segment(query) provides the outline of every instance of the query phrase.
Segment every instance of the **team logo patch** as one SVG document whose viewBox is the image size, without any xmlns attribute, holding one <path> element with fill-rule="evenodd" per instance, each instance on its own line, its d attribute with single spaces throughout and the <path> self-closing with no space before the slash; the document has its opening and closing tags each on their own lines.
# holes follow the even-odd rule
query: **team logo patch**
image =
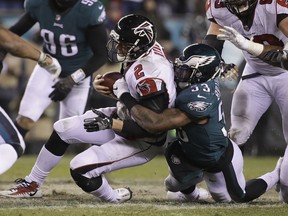
<svg viewBox="0 0 288 216">
<path fill-rule="evenodd" d="M 211 106 L 211 103 L 209 103 L 202 101 L 193 101 L 195 102 L 191 102 L 187 104 L 187 107 L 191 110 L 195 110 L 199 112 L 203 112 L 206 111 L 209 106 Z"/>
<path fill-rule="evenodd" d="M 137 88 L 137 93 L 141 96 L 145 96 L 159 91 L 161 88 L 162 80 L 158 79 L 148 78 L 147 79 L 143 80 L 137 84 L 136 90 Z"/>
<path fill-rule="evenodd" d="M 147 21 L 144 22 L 138 26 L 134 28 L 131 29 L 133 30 L 135 35 L 137 35 L 141 37 L 146 37 L 149 42 L 150 43 L 153 39 L 154 38 L 153 25 Z"/>
</svg>

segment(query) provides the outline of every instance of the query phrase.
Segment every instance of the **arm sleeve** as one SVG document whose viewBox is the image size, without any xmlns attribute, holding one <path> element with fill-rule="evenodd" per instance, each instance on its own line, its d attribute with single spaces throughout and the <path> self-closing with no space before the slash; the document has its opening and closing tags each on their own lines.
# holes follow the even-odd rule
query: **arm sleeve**
<svg viewBox="0 0 288 216">
<path fill-rule="evenodd" d="M 92 26 L 87 29 L 87 39 L 92 49 L 93 53 L 93 55 L 88 61 L 82 68 L 82 69 L 85 73 L 86 77 L 91 75 L 108 61 L 106 46 L 108 39 L 106 30 L 103 23 L 98 25 Z"/>
<path fill-rule="evenodd" d="M 29 13 L 27 11 L 18 21 L 18 22 L 9 28 L 10 31 L 20 36 L 21 36 L 29 30 L 37 21 L 31 17 Z"/>
</svg>

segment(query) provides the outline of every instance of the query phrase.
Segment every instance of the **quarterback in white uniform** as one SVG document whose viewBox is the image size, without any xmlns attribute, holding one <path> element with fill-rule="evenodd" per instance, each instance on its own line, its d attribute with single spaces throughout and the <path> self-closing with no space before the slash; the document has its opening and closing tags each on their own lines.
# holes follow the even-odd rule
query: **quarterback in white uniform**
<svg viewBox="0 0 288 216">
<path fill-rule="evenodd" d="M 111 107 L 90 110 L 82 115 L 59 120 L 54 125 L 54 130 L 41 152 L 30 174 L 20 181 L 17 186 L 9 190 L 0 192 L 0 195 L 11 197 L 28 197 L 32 192 L 34 197 L 42 197 L 39 188 L 50 171 L 58 164 L 69 144 L 82 143 L 91 143 L 92 146 L 72 159 L 70 164 L 71 170 L 71 175 L 79 187 L 86 192 L 95 196 L 102 201 L 117 203 L 131 199 L 132 193 L 129 188 L 112 189 L 105 178 L 104 174 L 111 171 L 143 164 L 149 161 L 159 154 L 163 152 L 167 137 L 167 132 L 156 134 L 150 134 L 139 126 L 131 118 L 128 111 L 130 107 L 126 107 L 119 101 L 116 107 Z M 155 111 L 160 111 L 173 106 L 176 95 L 176 90 L 174 82 L 173 64 L 167 59 L 160 44 L 156 42 L 156 33 L 150 20 L 140 15 L 127 15 L 120 20 L 110 34 L 110 39 L 107 44 L 108 53 L 112 62 L 122 62 L 122 73 L 129 84 L 130 93 L 143 105 Z M 104 86 L 101 87 L 102 78 L 99 74 L 93 84 L 97 90 L 105 94 L 111 94 Z M 113 117 L 121 118 L 123 125 L 119 133 L 112 130 Z M 104 119 L 101 123 L 97 122 L 98 116 Z"/>
<path fill-rule="evenodd" d="M 246 65 L 244 69 L 242 79 L 238 85 L 233 97 L 231 115 L 231 127 L 229 133 L 230 137 L 239 145 L 243 145 L 252 133 L 260 118 L 271 104 L 273 100 L 278 104 L 282 117 L 283 131 L 286 142 L 288 142 L 288 111 L 287 107 L 288 89 L 286 88 L 288 79 L 287 67 L 288 39 L 288 2 L 280 0 L 243 0 L 239 1 L 231 0 L 208 0 L 206 4 L 207 17 L 211 23 L 204 41 L 206 43 L 214 46 L 221 53 L 223 45 L 223 40 L 228 40 L 242 50 L 246 61 Z M 281 195 L 284 201 L 288 203 L 288 169 L 288 147 L 286 149 L 281 167 L 280 177 Z"/>
</svg>

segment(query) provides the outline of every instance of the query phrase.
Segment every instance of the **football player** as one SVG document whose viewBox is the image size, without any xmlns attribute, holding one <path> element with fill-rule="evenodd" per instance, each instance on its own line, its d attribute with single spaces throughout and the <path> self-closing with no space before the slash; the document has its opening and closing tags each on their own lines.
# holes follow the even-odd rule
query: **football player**
<svg viewBox="0 0 288 216">
<path fill-rule="evenodd" d="M 23 97 L 21 101 L 18 115 L 15 123 L 20 132 L 24 136 L 32 128 L 34 124 L 41 116 L 45 110 L 52 102 L 60 102 L 59 118 L 83 114 L 88 96 L 91 79 L 91 75 L 107 62 L 107 52 L 105 46 L 107 42 L 107 33 L 103 23 L 106 17 L 104 5 L 98 0 L 92 1 L 70 0 L 26 0 L 24 4 L 26 11 L 16 24 L 9 29 L 18 35 L 22 35 L 38 23 L 40 27 L 40 34 L 43 40 L 43 50 L 58 60 L 62 68 L 59 79 L 53 79 L 40 67 L 36 65 L 29 80 Z"/>
<path fill-rule="evenodd" d="M 162 152 L 166 141 L 167 132 L 163 132 L 156 134 L 151 134 L 141 128 L 131 119 L 126 107 L 122 104 L 118 102 L 117 107 L 109 107 L 96 110 L 90 110 L 81 115 L 59 120 L 54 124 L 54 130 L 52 134 L 42 150 L 45 154 L 40 153 L 31 173 L 19 182 L 16 187 L 6 191 L 1 191 L 0 195 L 12 197 L 29 197 L 29 194 L 34 193 L 33 197 L 41 197 L 41 192 L 39 188 L 43 183 L 45 178 L 51 170 L 60 160 L 68 146 L 75 143 L 89 143 L 93 144 L 92 146 L 72 159 L 70 164 L 71 170 L 71 175 L 79 187 L 84 191 L 106 202 L 117 203 L 123 202 L 132 198 L 132 192 L 127 188 L 112 189 L 105 177 L 105 173 L 124 168 L 140 165 L 149 161 Z M 173 106 L 176 93 L 174 82 L 172 63 L 167 60 L 160 44 L 156 40 L 156 33 L 153 25 L 151 21 L 145 17 L 132 14 L 124 17 L 116 24 L 115 29 L 111 31 L 109 40 L 107 44 L 108 53 L 112 62 L 122 62 L 122 73 L 129 82 L 130 93 L 145 106 L 156 111 L 160 111 Z M 102 117 L 104 114 L 109 117 L 116 115 L 124 121 L 124 127 L 119 133 L 115 133 L 112 129 L 109 129 L 110 123 L 108 118 L 104 120 L 108 130 L 95 131 L 96 129 L 90 127 L 90 122 Z M 103 80 L 100 75 L 96 80 L 95 87 L 99 86 Z"/>
<path fill-rule="evenodd" d="M 284 137 L 287 143 L 288 137 L 288 100 L 287 102 L 288 92 L 286 88 L 288 79 L 287 67 L 288 33 L 288 2 L 276 0 L 263 1 L 253 0 L 243 0 L 239 1 L 231 0 L 208 0 L 206 5 L 207 9 L 207 17 L 211 22 L 206 36 L 204 42 L 214 46 L 221 53 L 224 40 L 228 40 L 242 50 L 246 63 L 241 80 L 233 96 L 231 112 L 231 127 L 229 131 L 229 137 L 239 145 L 243 145 L 252 133 L 259 120 L 274 100 L 279 107 L 281 114 Z M 288 169 L 288 149 L 286 149 L 281 167 L 280 178 L 280 193 L 283 200 L 288 203 Z"/>
<path fill-rule="evenodd" d="M 161 113 L 157 113 L 142 106 L 137 104 L 137 102 L 130 94 L 126 83 L 122 80 L 118 80 L 114 85 L 114 94 L 126 105 L 130 107 L 130 111 L 132 116 L 139 125 L 151 133 L 157 133 L 175 128 L 177 129 L 177 140 L 171 143 L 167 148 L 165 154 L 170 170 L 170 174 L 165 181 L 165 185 L 168 191 L 167 195 L 168 199 L 186 201 L 195 201 L 195 185 L 204 179 L 214 200 L 218 202 L 228 202 L 232 201 L 241 202 L 248 202 L 258 197 L 271 188 L 279 181 L 279 174 L 282 158 L 280 158 L 274 170 L 246 183 L 243 173 L 243 158 L 239 147 L 227 137 L 227 132 L 225 126 L 224 116 L 218 78 L 223 71 L 224 64 L 218 52 L 212 47 L 205 44 L 192 44 L 185 48 L 180 57 L 175 60 L 174 67 L 175 78 L 178 88 L 177 96 L 175 102 L 175 108 L 165 110 Z M 103 121 L 99 119 L 93 123 L 103 129 Z M 113 128 L 120 124 L 118 119 L 111 120 Z"/>
<path fill-rule="evenodd" d="M 53 76 L 56 77 L 60 74 L 61 70 L 61 66 L 57 60 L 33 47 L 33 46 L 16 35 L 4 28 L 0 27 L 0 48 L 10 53 L 15 56 L 30 59 L 38 62 L 39 65 Z M 0 119 L 1 117 L 0 126 L 0 175 L 2 174 L 10 168 L 23 153 L 25 149 L 25 143 L 22 136 L 14 125 L 12 121 L 5 111 L 0 107 Z M 0 73 L 3 65 L 1 60 L 0 63 Z"/>
</svg>

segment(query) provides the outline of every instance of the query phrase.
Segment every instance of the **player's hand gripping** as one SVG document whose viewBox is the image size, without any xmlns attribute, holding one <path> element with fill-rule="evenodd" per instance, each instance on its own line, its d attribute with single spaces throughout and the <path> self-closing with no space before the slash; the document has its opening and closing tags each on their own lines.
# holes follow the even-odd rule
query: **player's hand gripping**
<svg viewBox="0 0 288 216">
<path fill-rule="evenodd" d="M 263 60 L 275 63 L 280 63 L 284 61 L 287 61 L 288 59 L 288 50 L 271 50 L 273 51 L 269 51 L 264 54 L 262 58 Z"/>
<path fill-rule="evenodd" d="M 101 85 L 101 84 L 104 80 L 102 75 L 100 74 L 96 75 L 96 76 L 93 82 L 93 86 L 95 90 L 101 94 L 109 96 L 107 95 L 110 95 L 112 93 L 109 89 L 108 87 Z"/>
<path fill-rule="evenodd" d="M 84 119 L 84 129 L 88 132 L 100 131 L 101 130 L 110 129 L 112 128 L 113 120 L 112 118 L 107 116 L 103 113 L 95 109 L 91 110 L 98 116 L 92 118 L 88 118 Z"/>
<path fill-rule="evenodd" d="M 62 70 L 60 65 L 57 59 L 56 59 L 49 55 L 42 52 L 41 53 L 38 62 L 39 66 L 40 66 L 47 70 L 51 75 L 53 80 L 56 80 L 59 76 Z"/>
<path fill-rule="evenodd" d="M 223 72 L 221 74 L 221 79 L 226 79 L 231 81 L 232 80 L 236 80 L 238 77 L 238 69 L 237 65 L 236 65 L 232 63 L 228 64 L 224 64 L 223 68 Z"/>
<path fill-rule="evenodd" d="M 244 50 L 255 56 L 259 56 L 262 52 L 264 48 L 264 47 L 262 44 L 256 43 L 247 39 L 239 33 L 233 28 L 231 27 L 225 26 L 219 30 L 222 34 L 217 35 L 217 39 L 222 40 L 227 40 L 234 44 L 236 47 L 242 50 Z"/>
<path fill-rule="evenodd" d="M 113 88 L 113 92 L 115 96 L 119 99 L 121 96 L 123 94 L 127 92 L 129 92 L 128 86 L 124 77 L 119 79 L 114 83 Z"/>
</svg>

